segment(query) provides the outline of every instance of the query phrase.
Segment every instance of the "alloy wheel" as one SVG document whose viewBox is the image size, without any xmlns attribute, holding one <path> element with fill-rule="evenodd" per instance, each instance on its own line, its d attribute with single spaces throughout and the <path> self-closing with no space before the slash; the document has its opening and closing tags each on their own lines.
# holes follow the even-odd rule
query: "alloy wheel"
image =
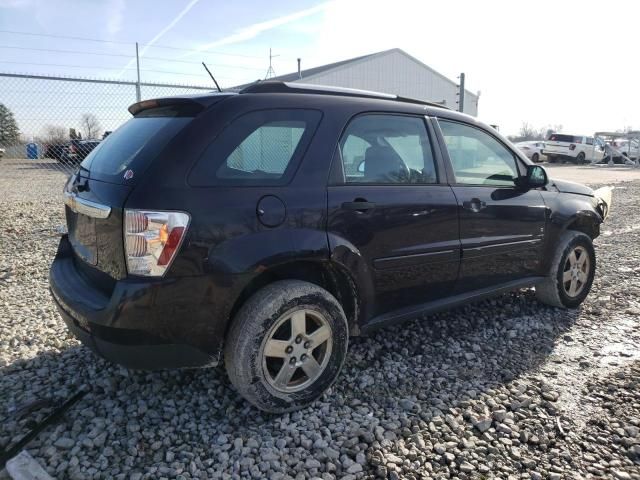
<svg viewBox="0 0 640 480">
<path fill-rule="evenodd" d="M 565 293 L 570 297 L 575 297 L 579 295 L 585 287 L 588 281 L 590 275 L 591 263 L 587 250 L 582 246 L 578 245 L 571 252 L 568 256 L 565 262 L 562 278 L 562 282 Z"/>
<path fill-rule="evenodd" d="M 295 309 L 282 315 L 274 324 L 265 337 L 261 347 L 260 355 L 262 359 L 262 365 L 266 380 L 275 389 L 284 393 L 290 393 L 302 390 L 317 380 L 323 373 L 330 357 L 333 344 L 331 327 L 325 316 L 318 312 L 308 309 Z"/>
</svg>

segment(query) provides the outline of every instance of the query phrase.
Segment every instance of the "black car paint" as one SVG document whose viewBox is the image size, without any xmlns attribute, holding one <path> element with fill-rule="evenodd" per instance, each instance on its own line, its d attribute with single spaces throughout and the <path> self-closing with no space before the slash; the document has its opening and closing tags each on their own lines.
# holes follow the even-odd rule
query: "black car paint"
<svg viewBox="0 0 640 480">
<path fill-rule="evenodd" d="M 601 220 L 594 197 L 561 192 L 562 182 L 541 189 L 468 187 L 455 186 L 447 153 L 436 119 L 441 118 L 473 124 L 508 145 L 498 133 L 468 116 L 440 108 L 405 102 L 315 94 L 264 93 L 195 97 L 204 110 L 164 148 L 151 167 L 118 185 L 101 181 L 82 171 L 70 181 L 78 196 L 113 207 L 108 220 L 78 219 L 67 207 L 68 221 L 95 221 L 95 266 L 78 257 L 65 236 L 50 272 L 51 289 L 65 321 L 84 342 L 107 358 L 139 369 L 217 364 L 230 320 L 248 294 L 277 272 L 294 264 L 292 272 L 320 272 L 323 277 L 340 277 L 348 284 L 343 300 L 353 335 L 395 320 L 402 320 L 512 288 L 533 284 L 547 273 L 557 235 L 578 219 L 587 219 L 597 228 Z M 189 174 L 206 148 L 234 118 L 257 109 L 300 108 L 321 110 L 325 114 L 293 178 L 285 185 L 266 187 L 236 186 L 194 187 L 188 184 Z M 440 174 L 439 184 L 420 186 L 333 185 L 331 170 L 337 142 L 350 119 L 365 112 L 394 113 L 423 117 L 435 147 Z M 181 250 L 163 279 L 127 276 L 122 233 L 123 208 L 134 209 L 189 211 L 192 220 Z M 345 210 L 342 205 L 362 198 L 377 205 L 370 211 Z M 139 355 L 121 352 L 141 345 L 159 347 L 157 352 Z M 479 215 L 466 205 L 476 198 L 485 204 Z M 509 147 L 525 166 L 532 163 L 516 150 Z M 280 217 L 275 226 L 262 218 Z M 266 201 L 264 197 L 276 198 L 283 204 Z"/>
</svg>

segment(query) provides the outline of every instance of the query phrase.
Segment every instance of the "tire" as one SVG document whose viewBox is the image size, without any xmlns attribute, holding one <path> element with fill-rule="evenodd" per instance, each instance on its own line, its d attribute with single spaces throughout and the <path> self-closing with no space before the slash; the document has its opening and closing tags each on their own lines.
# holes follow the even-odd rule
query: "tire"
<svg viewBox="0 0 640 480">
<path fill-rule="evenodd" d="M 586 161 L 586 156 L 584 152 L 580 152 L 576 158 L 576 163 L 579 164 L 584 164 Z"/>
<path fill-rule="evenodd" d="M 596 266 L 596 258 L 591 238 L 582 232 L 572 231 L 565 231 L 561 236 L 551 264 L 550 275 L 542 282 L 536 285 L 536 296 L 539 301 L 550 306 L 565 308 L 576 308 L 584 301 L 588 294 L 593 282 Z M 571 257 L 572 253 L 577 265 L 575 270 Z M 576 289 L 572 291 L 575 284 Z"/>
<path fill-rule="evenodd" d="M 538 153 L 534 153 L 532 157 L 532 161 L 535 163 L 539 163 L 540 159 L 540 157 Z"/>
<path fill-rule="evenodd" d="M 557 157 L 551 156 L 547 156 L 548 162 L 551 163 L 557 163 Z"/>
<path fill-rule="evenodd" d="M 346 358 L 348 343 L 348 327 L 346 317 L 340 304 L 329 292 L 314 284 L 296 280 L 286 280 L 272 283 L 257 292 L 245 302 L 236 315 L 227 336 L 224 355 L 226 370 L 232 384 L 245 399 L 261 410 L 272 413 L 282 413 L 299 409 L 309 405 L 334 383 Z M 321 332 L 314 345 L 313 335 Z"/>
</svg>

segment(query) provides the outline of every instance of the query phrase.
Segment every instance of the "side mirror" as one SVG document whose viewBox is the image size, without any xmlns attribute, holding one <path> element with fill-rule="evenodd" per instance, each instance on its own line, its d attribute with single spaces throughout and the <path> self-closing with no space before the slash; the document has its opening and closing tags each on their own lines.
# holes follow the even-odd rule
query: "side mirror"
<svg viewBox="0 0 640 480">
<path fill-rule="evenodd" d="M 524 179 L 524 185 L 528 188 L 535 188 L 544 187 L 548 182 L 548 177 L 546 172 L 544 168 L 538 165 L 527 165 L 526 175 Z"/>
</svg>

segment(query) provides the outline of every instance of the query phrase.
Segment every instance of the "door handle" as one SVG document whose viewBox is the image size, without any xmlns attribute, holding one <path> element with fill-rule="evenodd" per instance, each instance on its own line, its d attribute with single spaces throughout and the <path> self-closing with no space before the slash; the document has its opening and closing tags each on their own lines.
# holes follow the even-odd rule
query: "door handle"
<svg viewBox="0 0 640 480">
<path fill-rule="evenodd" d="M 472 212 L 476 213 L 480 211 L 485 208 L 487 207 L 486 202 L 479 200 L 481 199 L 475 198 L 473 198 L 469 201 L 464 201 L 463 204 L 463 208 Z"/>
<path fill-rule="evenodd" d="M 357 199 L 351 202 L 342 202 L 342 208 L 346 210 L 350 210 L 362 212 L 375 208 L 375 202 L 369 202 L 363 199 Z"/>
</svg>

